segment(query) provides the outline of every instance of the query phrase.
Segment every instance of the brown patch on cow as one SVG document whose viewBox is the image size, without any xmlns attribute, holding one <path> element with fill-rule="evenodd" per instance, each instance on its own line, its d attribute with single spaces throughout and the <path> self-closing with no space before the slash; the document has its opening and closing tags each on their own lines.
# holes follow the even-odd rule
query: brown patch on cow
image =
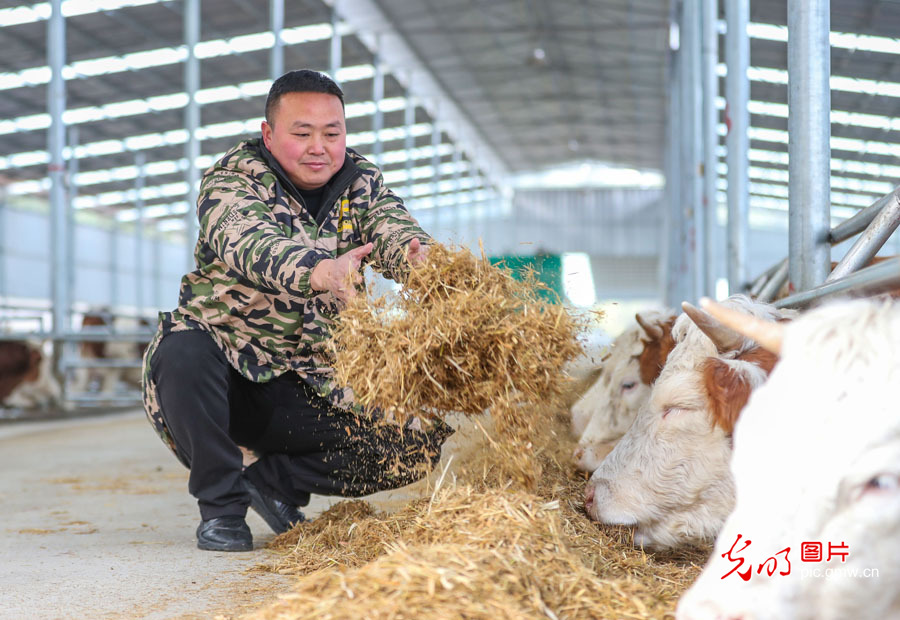
<svg viewBox="0 0 900 620">
<path fill-rule="evenodd" d="M 742 410 L 749 398 L 752 388 L 742 375 L 736 372 L 723 360 L 711 357 L 706 360 L 701 368 L 704 384 L 708 399 L 713 425 L 719 425 L 728 435 L 732 432 Z M 756 347 L 741 354 L 735 359 L 752 363 L 761 368 L 766 374 L 770 374 L 778 359 L 776 355 L 760 347 Z"/>
<path fill-rule="evenodd" d="M 647 385 L 652 385 L 658 377 L 670 353 L 675 346 L 675 342 L 672 333 L 675 319 L 674 317 L 662 323 L 657 323 L 663 332 L 661 338 L 652 337 L 642 340 L 644 348 L 639 357 L 639 369 L 641 381 Z"/>
<path fill-rule="evenodd" d="M 24 342 L 18 341 L 0 341 L 0 402 L 4 401 L 22 382 L 38 380 L 40 364 L 42 356 L 40 352 Z"/>
<path fill-rule="evenodd" d="M 81 343 L 80 348 L 82 357 L 89 358 L 105 358 L 106 343 L 102 341 L 96 342 L 86 341 Z M 82 328 L 89 327 L 99 327 L 108 326 L 109 322 L 105 316 L 101 314 L 91 313 L 86 313 L 83 318 L 82 323 Z"/>
</svg>

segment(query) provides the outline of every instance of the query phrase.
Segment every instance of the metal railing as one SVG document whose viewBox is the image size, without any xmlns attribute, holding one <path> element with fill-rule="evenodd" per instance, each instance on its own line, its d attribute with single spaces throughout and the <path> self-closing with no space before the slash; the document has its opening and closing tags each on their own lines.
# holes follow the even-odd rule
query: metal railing
<svg viewBox="0 0 900 620">
<path fill-rule="evenodd" d="M 805 291 L 792 294 L 775 302 L 776 307 L 804 308 L 817 302 L 841 296 L 871 296 L 900 288 L 900 258 L 865 267 L 873 258 L 900 225 L 900 185 L 891 192 L 829 231 L 828 240 L 832 246 L 847 240 L 859 233 L 858 239 L 834 268 L 824 283 Z M 748 293 L 761 301 L 772 302 L 788 279 L 788 259 L 786 258 L 765 271 L 750 284 Z"/>
</svg>

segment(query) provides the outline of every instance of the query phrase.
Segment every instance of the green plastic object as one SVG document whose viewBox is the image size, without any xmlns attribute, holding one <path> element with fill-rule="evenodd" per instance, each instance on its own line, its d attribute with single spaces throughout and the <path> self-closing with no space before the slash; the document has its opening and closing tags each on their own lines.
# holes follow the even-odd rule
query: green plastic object
<svg viewBox="0 0 900 620">
<path fill-rule="evenodd" d="M 492 256 L 488 258 L 492 265 L 502 266 L 512 271 L 515 278 L 521 280 L 524 274 L 524 270 L 530 269 L 534 270 L 540 282 L 547 286 L 549 290 L 542 290 L 538 291 L 539 296 L 552 303 L 560 303 L 566 299 L 564 289 L 562 270 L 562 256 L 557 254 L 538 254 L 534 255 L 510 255 Z"/>
</svg>

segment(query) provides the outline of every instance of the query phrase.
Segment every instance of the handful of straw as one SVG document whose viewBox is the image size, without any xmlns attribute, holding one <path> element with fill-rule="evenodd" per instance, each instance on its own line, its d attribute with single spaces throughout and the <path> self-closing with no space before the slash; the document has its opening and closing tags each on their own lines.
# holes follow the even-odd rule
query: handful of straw
<svg viewBox="0 0 900 620">
<path fill-rule="evenodd" d="M 519 406 L 553 399 L 563 391 L 565 379 L 561 369 L 583 349 L 576 339 L 580 327 L 563 306 L 546 303 L 536 294 L 542 286 L 531 273 L 517 281 L 509 270 L 492 266 L 482 253 L 480 260 L 467 250 L 436 245 L 431 247 L 426 262 L 412 266 L 406 283 L 397 297 L 372 299 L 362 296 L 352 299 L 339 316 L 332 342 L 337 379 L 354 390 L 358 402 L 368 410 L 379 407 L 392 412 L 399 421 L 409 416 L 438 416 L 451 410 L 474 415 L 491 408 L 495 415 Z"/>
</svg>

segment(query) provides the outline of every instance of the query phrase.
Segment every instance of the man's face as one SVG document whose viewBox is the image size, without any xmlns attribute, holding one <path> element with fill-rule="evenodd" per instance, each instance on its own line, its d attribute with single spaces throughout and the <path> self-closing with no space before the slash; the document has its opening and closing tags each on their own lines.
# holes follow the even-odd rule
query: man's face
<svg viewBox="0 0 900 620">
<path fill-rule="evenodd" d="M 346 150 L 346 133 L 343 107 L 338 97 L 330 94 L 314 92 L 292 92 L 281 96 L 274 111 L 273 123 L 262 122 L 262 132 L 265 145 L 274 156 L 294 184 L 300 189 L 310 190 L 323 186 L 343 166 Z"/>
</svg>

